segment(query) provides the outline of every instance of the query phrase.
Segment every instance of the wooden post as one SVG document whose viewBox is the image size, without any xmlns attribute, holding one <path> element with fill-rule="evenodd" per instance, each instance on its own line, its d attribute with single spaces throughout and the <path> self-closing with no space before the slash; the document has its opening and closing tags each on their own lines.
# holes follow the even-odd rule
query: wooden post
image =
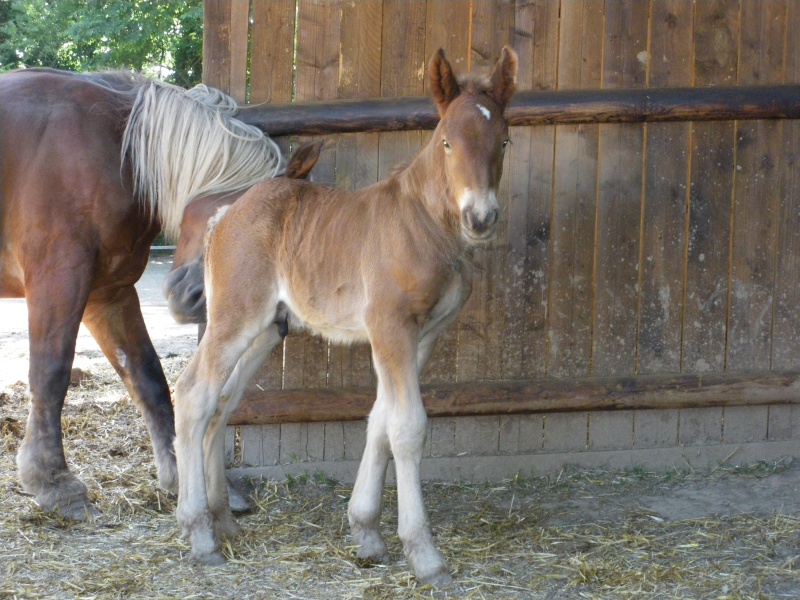
<svg viewBox="0 0 800 600">
<path fill-rule="evenodd" d="M 525 125 L 739 120 L 744 119 L 800 119 L 800 85 L 770 85 L 700 88 L 628 89 L 537 91 L 519 91 L 506 111 L 510 125 Z M 273 136 L 433 129 L 439 119 L 432 101 L 426 97 L 401 97 L 276 104 L 242 107 L 238 116 L 245 122 L 259 127 Z"/>
<path fill-rule="evenodd" d="M 800 372 L 754 372 L 639 376 L 633 377 L 595 377 L 489 382 L 423 386 L 423 400 L 429 417 L 587 411 L 625 409 L 630 410 L 800 403 Z M 260 425 L 278 423 L 358 420 L 367 417 L 375 398 L 375 390 L 366 388 L 289 390 L 269 392 L 248 392 L 230 420 L 231 425 Z"/>
</svg>

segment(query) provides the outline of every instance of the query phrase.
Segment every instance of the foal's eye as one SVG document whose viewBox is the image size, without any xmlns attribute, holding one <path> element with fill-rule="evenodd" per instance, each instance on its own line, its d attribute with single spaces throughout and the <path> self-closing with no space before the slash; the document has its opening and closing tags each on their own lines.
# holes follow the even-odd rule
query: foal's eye
<svg viewBox="0 0 800 600">
<path fill-rule="evenodd" d="M 502 148 L 505 149 L 510 143 L 510 139 L 507 139 L 502 142 Z"/>
<path fill-rule="evenodd" d="M 452 149 L 449 143 L 445 138 L 443 141 L 442 139 L 442 143 L 445 149 L 445 151 L 449 153 Z"/>
</svg>

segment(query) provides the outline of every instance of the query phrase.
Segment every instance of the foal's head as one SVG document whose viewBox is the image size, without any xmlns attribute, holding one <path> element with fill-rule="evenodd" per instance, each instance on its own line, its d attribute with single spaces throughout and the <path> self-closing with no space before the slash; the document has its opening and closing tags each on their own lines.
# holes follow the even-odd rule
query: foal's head
<svg viewBox="0 0 800 600">
<path fill-rule="evenodd" d="M 430 63 L 429 74 L 432 93 L 437 105 L 441 120 L 435 132 L 433 142 L 440 147 L 435 151 L 442 153 L 451 198 L 456 202 L 460 217 L 460 226 L 463 237 L 470 242 L 488 241 L 494 236 L 499 214 L 497 191 L 502 172 L 504 151 L 509 143 L 508 124 L 502 114 L 516 87 L 517 55 L 510 48 L 504 47 L 490 79 L 486 81 L 468 79 L 458 83 L 442 50 L 437 51 Z"/>
</svg>

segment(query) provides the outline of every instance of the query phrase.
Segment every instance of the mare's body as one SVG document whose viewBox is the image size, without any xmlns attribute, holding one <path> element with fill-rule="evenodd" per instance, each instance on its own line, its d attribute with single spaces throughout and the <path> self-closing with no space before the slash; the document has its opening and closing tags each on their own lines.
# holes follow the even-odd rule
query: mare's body
<svg viewBox="0 0 800 600">
<path fill-rule="evenodd" d="M 30 69 L 0 75 L 0 297 L 26 297 L 29 317 L 31 410 L 17 461 L 23 488 L 34 495 L 42 508 L 80 519 L 90 510 L 84 485 L 68 469 L 63 451 L 60 415 L 69 381 L 79 325 L 83 320 L 124 382 L 145 420 L 153 442 L 160 484 L 169 489 L 177 488 L 177 475 L 173 453 L 174 421 L 167 383 L 143 321 L 134 285 L 147 265 L 150 244 L 162 228 L 175 232 L 186 202 L 195 194 L 244 188 L 276 172 L 281 160 L 276 147 L 261 133 L 231 119 L 232 100 L 202 86 L 189 92 L 122 72 L 80 75 L 44 69 Z M 222 159 L 223 148 L 231 154 L 229 162 Z M 249 168 L 236 159 L 240 153 Z"/>
</svg>

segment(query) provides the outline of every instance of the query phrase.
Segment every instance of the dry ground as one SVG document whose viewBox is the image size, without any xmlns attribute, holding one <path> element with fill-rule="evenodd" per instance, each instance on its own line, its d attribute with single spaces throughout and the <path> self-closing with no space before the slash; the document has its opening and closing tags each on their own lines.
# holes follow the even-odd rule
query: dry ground
<svg viewBox="0 0 800 600">
<path fill-rule="evenodd" d="M 787 460 L 741 468 L 723 465 L 711 473 L 626 471 L 608 472 L 569 470 L 554 476 L 487 484 L 480 481 L 425 485 L 425 494 L 437 542 L 454 570 L 454 585 L 437 591 L 418 586 L 408 572 L 396 534 L 396 493 L 391 488 L 385 493 L 384 528 L 393 563 L 371 567 L 358 564 L 350 547 L 345 512 L 351 489 L 316 473 L 286 481 L 246 481 L 254 509 L 240 519 L 247 533 L 227 546 L 228 565 L 208 569 L 190 563 L 174 519 L 174 499 L 158 491 L 147 434 L 121 383 L 84 332 L 78 343 L 77 365 L 82 371 L 69 393 L 62 421 L 70 466 L 86 482 L 102 517 L 94 523 L 65 522 L 42 513 L 18 485 L 14 458 L 23 434 L 27 411 L 25 307 L 18 301 L 0 301 L 0 598 L 371 598 L 683 598 L 800 598 L 800 466 Z M 176 380 L 193 345 L 193 330 L 175 327 L 156 300 L 144 312 L 170 381 Z M 151 277 L 149 297 L 157 299 L 162 273 Z"/>
<path fill-rule="evenodd" d="M 317 474 L 281 482 L 251 481 L 247 487 L 255 509 L 240 519 L 247 533 L 226 548 L 230 561 L 225 567 L 205 568 L 191 564 L 174 520 L 174 499 L 156 490 L 149 441 L 141 421 L 111 369 L 98 361 L 70 391 L 63 419 L 69 462 L 88 486 L 103 516 L 95 523 L 64 522 L 42 513 L 21 489 L 16 478 L 14 456 L 23 433 L 27 404 L 25 384 L 7 386 L 0 398 L 0 598 L 500 598 L 797 598 L 800 594 L 800 466 L 787 461 L 736 469 L 724 466 L 709 474 L 673 471 L 667 473 L 566 471 L 556 476 L 489 484 L 473 481 L 426 485 L 426 497 L 437 540 L 455 572 L 455 584 L 439 592 L 420 586 L 409 576 L 396 535 L 396 495 L 388 489 L 383 520 L 393 564 L 373 567 L 358 564 L 349 546 L 345 512 L 350 489 Z M 181 371 L 185 356 L 164 359 L 171 381 Z"/>
</svg>

